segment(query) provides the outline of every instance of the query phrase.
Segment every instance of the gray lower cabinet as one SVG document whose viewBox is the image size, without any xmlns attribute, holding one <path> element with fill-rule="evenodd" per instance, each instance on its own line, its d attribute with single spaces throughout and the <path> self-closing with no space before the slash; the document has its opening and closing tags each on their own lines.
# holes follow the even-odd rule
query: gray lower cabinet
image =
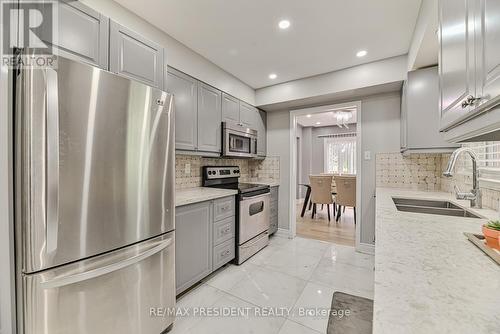
<svg viewBox="0 0 500 334">
<path fill-rule="evenodd" d="M 221 151 L 221 91 L 214 88 L 203 83 L 199 82 L 198 85 L 198 143 L 197 147 L 199 151 L 220 153 Z"/>
<path fill-rule="evenodd" d="M 57 10 L 57 22 L 58 26 L 57 33 L 57 38 L 54 42 L 52 33 L 49 31 L 42 31 L 42 41 L 51 45 L 55 48 L 55 52 L 64 57 L 90 64 L 108 70 L 109 18 L 90 8 L 78 1 L 60 1 Z"/>
<path fill-rule="evenodd" d="M 179 294 L 186 290 L 214 271 L 226 264 L 235 258 L 235 196 L 230 196 L 221 199 L 188 205 L 176 208 L 176 252 L 175 256 L 176 272 L 176 293 Z"/>
<path fill-rule="evenodd" d="M 151 86 L 163 89 L 164 67 L 164 50 L 160 45 L 145 38 L 133 31 L 111 20 L 110 27 L 110 71 L 141 82 Z"/>
<path fill-rule="evenodd" d="M 212 230 L 213 226 L 211 216 L 211 210 L 212 206 L 211 202 L 204 202 L 176 208 L 176 219 L 175 223 L 176 231 L 175 257 L 176 269 L 176 289 L 177 295 L 193 285 L 212 272 Z"/>
<path fill-rule="evenodd" d="M 271 191 L 270 210 L 270 225 L 269 234 L 271 235 L 278 231 L 278 215 L 279 195 L 279 186 L 273 186 L 275 187 L 271 187 Z"/>
<path fill-rule="evenodd" d="M 175 133 L 175 146 L 176 150 L 194 151 L 197 149 L 198 137 L 198 84 L 197 80 L 183 73 L 172 68 L 168 68 L 166 87 L 167 91 L 174 95 L 175 113 L 175 126 L 177 131 Z"/>
</svg>

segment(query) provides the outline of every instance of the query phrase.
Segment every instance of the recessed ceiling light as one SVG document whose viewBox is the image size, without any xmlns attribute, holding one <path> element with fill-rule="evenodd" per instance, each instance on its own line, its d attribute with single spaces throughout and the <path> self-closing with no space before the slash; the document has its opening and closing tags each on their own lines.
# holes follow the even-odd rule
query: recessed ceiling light
<svg viewBox="0 0 500 334">
<path fill-rule="evenodd" d="M 286 20 L 281 20 L 278 25 L 279 25 L 280 30 L 281 29 L 285 29 L 289 28 L 291 24 L 290 21 Z"/>
<path fill-rule="evenodd" d="M 363 57 L 367 55 L 367 51 L 365 50 L 361 50 L 357 52 L 356 55 L 358 57 Z"/>
<path fill-rule="evenodd" d="M 320 122 L 316 122 L 316 125 L 320 125 L 322 123 Z"/>
<path fill-rule="evenodd" d="M 305 117 L 310 118 L 313 116 L 310 114 L 309 114 Z"/>
<path fill-rule="evenodd" d="M 277 78 L 277 75 L 274 73 L 273 73 L 269 75 L 269 78 L 273 80 Z"/>
</svg>

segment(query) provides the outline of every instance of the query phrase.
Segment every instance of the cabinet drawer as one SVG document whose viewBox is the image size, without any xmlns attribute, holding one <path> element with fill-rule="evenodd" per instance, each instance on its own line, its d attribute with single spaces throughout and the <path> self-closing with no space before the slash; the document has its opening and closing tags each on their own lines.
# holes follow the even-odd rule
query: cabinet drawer
<svg viewBox="0 0 500 334">
<path fill-rule="evenodd" d="M 216 222 L 221 220 L 235 215 L 235 200 L 234 196 L 233 196 L 215 200 L 214 203 L 214 221 Z"/>
<path fill-rule="evenodd" d="M 278 214 L 278 207 L 277 202 L 271 202 L 270 207 L 270 217 L 277 216 Z"/>
<path fill-rule="evenodd" d="M 219 245 L 214 247 L 213 252 L 213 269 L 214 271 L 230 261 L 235 258 L 235 239 L 233 238 Z"/>
<path fill-rule="evenodd" d="M 271 201 L 277 201 L 278 199 L 278 193 L 279 187 L 275 186 L 277 187 L 271 187 L 270 191 L 271 193 Z"/>
<path fill-rule="evenodd" d="M 226 241 L 235 237 L 235 217 L 233 216 L 214 223 L 213 234 L 213 242 L 214 246 L 218 245 Z"/>
</svg>

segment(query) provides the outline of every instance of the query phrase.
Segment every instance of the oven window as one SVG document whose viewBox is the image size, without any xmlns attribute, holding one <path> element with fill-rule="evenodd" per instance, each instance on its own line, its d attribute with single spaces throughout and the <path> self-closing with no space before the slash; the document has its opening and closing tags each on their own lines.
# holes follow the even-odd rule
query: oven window
<svg viewBox="0 0 500 334">
<path fill-rule="evenodd" d="M 233 134 L 229 134 L 229 148 L 230 152 L 245 153 L 252 153 L 251 150 L 251 139 L 246 137 L 240 136 Z"/>
<path fill-rule="evenodd" d="M 264 209 L 264 201 L 259 201 L 261 202 L 254 203 L 249 206 L 249 216 L 252 216 L 262 212 Z"/>
</svg>

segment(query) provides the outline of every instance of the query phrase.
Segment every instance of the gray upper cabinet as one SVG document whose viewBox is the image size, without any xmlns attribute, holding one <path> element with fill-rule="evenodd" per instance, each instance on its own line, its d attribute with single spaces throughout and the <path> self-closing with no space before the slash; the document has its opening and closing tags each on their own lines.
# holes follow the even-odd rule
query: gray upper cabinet
<svg viewBox="0 0 500 334">
<path fill-rule="evenodd" d="M 231 96 L 223 92 L 222 97 L 222 117 L 223 121 L 238 123 L 240 122 L 240 103 L 238 99 Z"/>
<path fill-rule="evenodd" d="M 479 32 L 476 36 L 477 45 L 476 47 L 477 53 L 476 57 L 477 61 L 477 74 L 478 86 L 477 88 L 478 106 L 489 103 L 494 102 L 500 97 L 500 5 L 500 1 L 496 0 L 480 0 L 476 12 L 481 13 L 476 18 L 476 31 Z"/>
<path fill-rule="evenodd" d="M 111 20 L 110 27 L 110 71 L 144 83 L 151 86 L 163 89 L 164 67 L 164 49 L 158 44 L 146 39 L 133 31 Z"/>
<path fill-rule="evenodd" d="M 210 201 L 197 204 L 185 206 L 176 209 L 176 228 L 175 259 L 176 289 L 177 295 L 199 281 L 212 272 L 212 253 L 213 249 L 212 242 L 212 231 L 213 225 Z"/>
<path fill-rule="evenodd" d="M 258 156 L 265 157 L 267 154 L 267 116 L 266 112 L 258 110 L 257 115 L 256 113 L 257 119 L 257 129 L 258 133 L 257 150 Z"/>
<path fill-rule="evenodd" d="M 175 124 L 177 130 L 175 134 L 175 146 L 177 150 L 186 150 L 191 151 L 196 150 L 198 141 L 198 84 L 197 80 L 187 75 L 172 68 L 168 68 L 166 90 L 174 95 L 175 117 Z"/>
<path fill-rule="evenodd" d="M 240 124 L 244 125 L 245 126 L 251 127 L 255 129 L 256 127 L 256 113 L 258 113 L 258 109 L 246 103 L 241 101 L 240 104 Z"/>
<path fill-rule="evenodd" d="M 401 96 L 401 103 L 400 126 L 400 146 L 401 152 L 405 151 L 408 147 L 407 136 L 407 111 L 408 113 L 407 104 L 407 93 L 408 81 L 405 81 L 403 84 Z"/>
<path fill-rule="evenodd" d="M 468 96 L 475 96 L 474 71 L 474 58 L 473 37 L 474 29 L 468 23 L 472 16 L 471 6 L 472 2 L 471 0 L 458 1 L 454 0 L 440 0 L 439 5 L 440 29 L 439 28 L 440 40 L 439 61 L 440 79 L 441 129 L 445 130 L 467 115 L 471 110 L 469 106 L 461 106 Z"/>
<path fill-rule="evenodd" d="M 221 147 L 221 91 L 200 82 L 198 85 L 198 143 L 197 147 L 199 151 L 221 153 Z"/>
<path fill-rule="evenodd" d="M 500 130 L 500 22 L 498 18 L 500 14 L 500 2 L 496 0 L 440 0 L 439 6 L 440 16 L 440 52 L 441 128 L 445 133 L 446 140 L 454 142 L 497 140 Z"/>
<path fill-rule="evenodd" d="M 42 32 L 42 40 L 47 43 L 53 45 L 59 55 L 78 61 L 81 61 L 108 70 L 108 62 L 109 19 L 96 11 L 76 1 L 72 2 L 60 1 L 58 8 L 58 35 L 56 41 L 52 40 L 52 35 L 47 31 Z"/>
<path fill-rule="evenodd" d="M 402 139 L 401 146 L 403 152 L 447 152 L 455 149 L 457 145 L 448 143 L 444 139 L 444 135 L 439 130 L 439 78 L 437 66 L 414 71 L 408 73 L 408 80 L 404 83 L 402 98 L 401 133 Z"/>
</svg>

